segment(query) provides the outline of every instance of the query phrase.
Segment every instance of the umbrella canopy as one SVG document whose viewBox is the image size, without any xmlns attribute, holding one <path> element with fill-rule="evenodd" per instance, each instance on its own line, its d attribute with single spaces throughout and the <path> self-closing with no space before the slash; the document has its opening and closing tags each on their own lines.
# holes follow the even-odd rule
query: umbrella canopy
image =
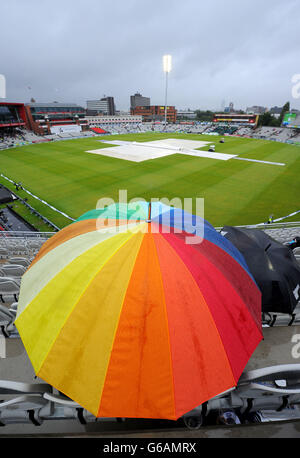
<svg viewBox="0 0 300 458">
<path fill-rule="evenodd" d="M 33 366 L 36 374 L 98 417 L 154 418 L 175 420 L 199 405 L 235 386 L 251 355 L 263 337 L 261 330 L 261 295 L 240 253 L 208 223 L 200 218 L 163 205 L 152 205 L 150 222 L 148 205 L 142 203 L 136 206 L 117 205 L 87 213 L 52 237 L 45 243 L 22 279 L 16 325 Z M 202 224 L 204 233 L 203 241 L 194 227 Z M 187 237 L 195 237 L 196 244 L 187 243 Z"/>
<path fill-rule="evenodd" d="M 293 250 L 300 247 L 300 237 L 298 236 L 296 236 L 293 240 L 287 243 L 287 245 L 289 248 Z"/>
<path fill-rule="evenodd" d="M 300 297 L 300 267 L 291 249 L 283 244 L 278 242 L 261 230 L 240 228 L 226 226 L 221 230 L 224 237 L 237 247 L 243 255 L 252 274 L 262 293 L 262 312 L 270 312 L 287 313 L 292 314 Z"/>
</svg>

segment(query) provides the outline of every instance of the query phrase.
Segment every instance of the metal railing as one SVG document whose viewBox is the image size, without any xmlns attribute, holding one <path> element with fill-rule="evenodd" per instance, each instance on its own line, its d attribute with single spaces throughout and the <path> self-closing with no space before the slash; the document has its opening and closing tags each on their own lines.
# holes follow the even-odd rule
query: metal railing
<svg viewBox="0 0 300 458">
<path fill-rule="evenodd" d="M 282 420 L 290 420 L 290 409 L 300 405 L 300 364 L 295 364 L 267 367 L 246 372 L 241 377 L 236 387 L 223 394 L 219 395 L 182 416 L 185 425 L 190 429 L 200 429 L 208 415 L 214 413 L 218 415 L 223 412 L 233 412 L 242 424 L 251 423 L 251 414 L 256 414 L 264 410 L 283 413 Z M 71 399 L 63 395 L 47 383 L 26 383 L 9 380 L 0 380 L 0 392 L 2 400 L 0 404 L 0 426 L 19 423 L 28 423 L 34 427 L 42 425 L 45 421 L 58 420 L 74 420 L 82 424 L 105 421 L 118 421 L 117 418 L 97 418 Z M 298 407 L 298 415 L 300 419 L 300 411 Z M 125 417 L 121 420 L 126 421 Z"/>
<path fill-rule="evenodd" d="M 272 223 L 270 224 L 267 223 L 263 224 L 243 225 L 235 225 L 235 227 L 240 228 L 247 228 L 252 229 L 254 228 L 264 230 L 274 229 L 295 228 L 300 228 L 300 221 L 296 221 L 297 222 Z M 219 231 L 223 228 L 223 226 L 221 227 L 216 227 L 215 229 Z"/>
<path fill-rule="evenodd" d="M 12 239 L 12 238 L 25 239 L 42 239 L 49 238 L 55 234 L 57 232 L 43 232 L 23 231 L 0 231 L 0 239 L 3 239 L 7 238 Z"/>
</svg>

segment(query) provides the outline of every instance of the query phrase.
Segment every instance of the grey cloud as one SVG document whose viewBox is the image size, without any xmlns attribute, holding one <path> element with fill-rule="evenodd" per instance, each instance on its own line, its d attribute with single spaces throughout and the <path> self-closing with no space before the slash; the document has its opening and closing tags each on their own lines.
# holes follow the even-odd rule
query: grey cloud
<svg viewBox="0 0 300 458">
<path fill-rule="evenodd" d="M 76 102 L 85 106 L 86 100 L 107 95 L 113 95 L 118 109 L 127 110 L 129 106 L 129 98 L 136 90 L 150 97 L 153 104 L 164 104 L 164 78 L 162 67 L 162 57 L 166 52 L 173 55 L 173 69 L 169 78 L 169 103 L 179 108 L 204 108 L 219 109 L 223 100 L 234 102 L 236 107 L 245 108 L 253 103 L 268 106 L 284 104 L 289 99 L 293 107 L 300 108 L 300 100 L 292 100 L 292 75 L 300 72 L 298 36 L 300 15 L 297 0 L 254 0 L 247 2 L 236 0 L 184 0 L 125 0 L 54 0 L 50 3 L 38 0 L 11 0 L 0 4 L 0 38 L 1 48 L 0 71 L 7 78 L 7 100 L 27 102 L 32 97 L 39 101 L 54 101 Z"/>
</svg>

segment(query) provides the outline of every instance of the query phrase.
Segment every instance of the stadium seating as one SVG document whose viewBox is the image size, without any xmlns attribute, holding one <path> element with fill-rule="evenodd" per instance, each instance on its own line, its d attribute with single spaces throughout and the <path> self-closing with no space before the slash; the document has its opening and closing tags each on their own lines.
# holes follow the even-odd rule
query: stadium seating
<svg viewBox="0 0 300 458">
<path fill-rule="evenodd" d="M 16 265 L 14 264 L 20 265 L 26 267 L 28 267 L 30 265 L 30 261 L 28 259 L 20 257 L 11 257 L 13 258 L 9 258 L 8 263 Z"/>
<path fill-rule="evenodd" d="M 250 137 L 257 139 L 263 139 L 281 142 L 294 143 L 300 143 L 300 133 L 298 129 L 294 129 L 282 127 L 261 127 L 257 128 L 232 124 L 227 125 L 223 124 L 217 124 L 210 122 L 203 122 L 195 121 L 194 124 L 168 124 L 165 126 L 163 122 L 158 123 L 148 122 L 127 124 L 119 123 L 108 124 L 104 123 L 97 124 L 96 128 L 102 129 L 108 133 L 113 135 L 124 134 L 133 134 L 150 132 L 204 134 L 232 135 Z M 92 137 L 104 135 L 95 131 L 69 132 L 39 136 L 24 128 L 15 130 L 13 135 L 6 135 L 2 134 L 0 138 L 0 150 L 3 149 L 34 143 L 49 141 L 62 141 L 72 139 L 78 139 L 86 137 Z"/>
<path fill-rule="evenodd" d="M 24 273 L 25 273 L 26 269 L 25 267 L 20 265 L 14 264 L 0 264 L 0 275 L 1 277 L 5 277 L 7 276 L 21 278 Z"/>
<path fill-rule="evenodd" d="M 8 233 L 2 232 L 0 235 L 0 304 L 10 307 L 14 303 L 18 301 L 21 277 L 25 272 L 42 245 L 53 233 L 46 233 L 42 235 L 38 233 L 24 233 L 18 236 L 12 232 Z"/>
<path fill-rule="evenodd" d="M 0 277 L 0 302 L 4 304 L 10 304 L 18 300 L 20 288 L 20 282 L 18 279 L 11 277 Z"/>
<path fill-rule="evenodd" d="M 235 133 L 235 135 L 249 137 L 247 136 L 251 136 L 253 133 L 253 128 L 245 127 L 240 127 Z"/>
<path fill-rule="evenodd" d="M 13 132 L 9 132 L 3 131 L 0 135 L 0 149 L 4 149 L 13 147 L 26 145 L 32 143 L 32 142 L 45 141 L 45 137 L 36 135 L 35 133 L 24 128 L 16 128 Z"/>
</svg>

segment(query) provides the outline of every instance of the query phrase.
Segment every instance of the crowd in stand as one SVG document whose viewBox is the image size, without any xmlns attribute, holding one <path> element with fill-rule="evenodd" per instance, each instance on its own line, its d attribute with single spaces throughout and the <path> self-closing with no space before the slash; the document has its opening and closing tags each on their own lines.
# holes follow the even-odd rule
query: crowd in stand
<svg viewBox="0 0 300 458">
<path fill-rule="evenodd" d="M 15 128 L 17 129 L 7 128 L 4 128 L 0 129 L 0 149 L 3 149 L 15 146 L 17 144 L 22 144 L 26 141 L 25 137 L 26 133 L 25 129 Z"/>
</svg>

